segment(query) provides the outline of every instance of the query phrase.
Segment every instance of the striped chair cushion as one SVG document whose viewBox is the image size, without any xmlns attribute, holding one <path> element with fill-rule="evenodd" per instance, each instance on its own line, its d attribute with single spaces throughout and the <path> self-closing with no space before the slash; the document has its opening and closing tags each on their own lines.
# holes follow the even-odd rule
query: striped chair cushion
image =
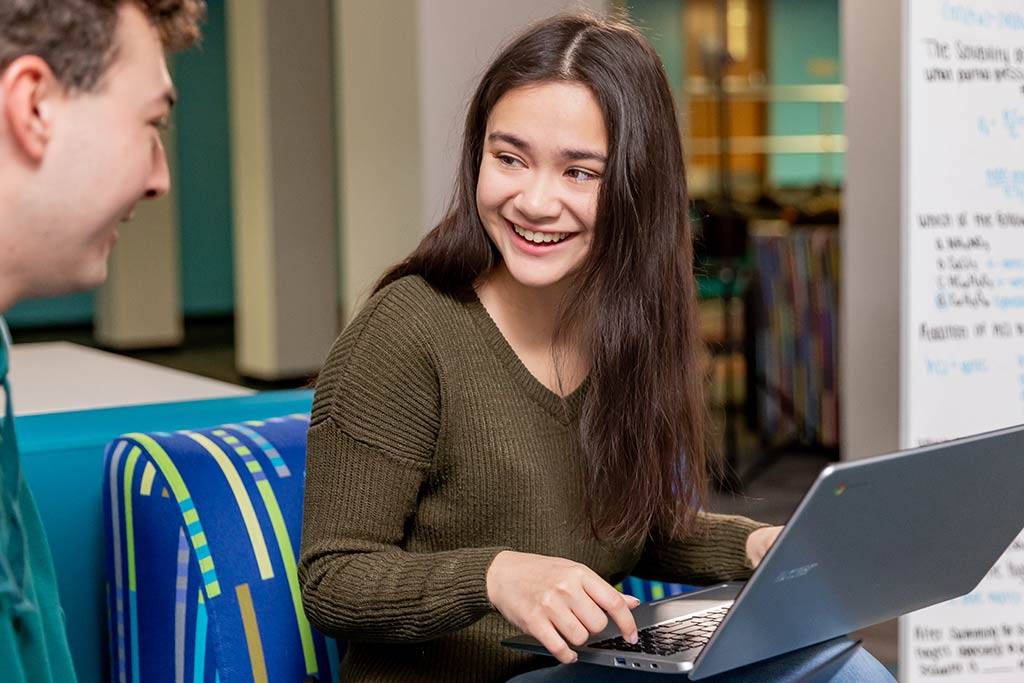
<svg viewBox="0 0 1024 683">
<path fill-rule="evenodd" d="M 107 446 L 104 497 L 107 532 L 107 595 L 110 636 L 111 680 L 123 683 L 157 682 L 338 681 L 338 645 L 311 629 L 302 611 L 295 561 L 300 537 L 307 415 L 298 415 L 192 431 L 125 435 Z"/>
</svg>

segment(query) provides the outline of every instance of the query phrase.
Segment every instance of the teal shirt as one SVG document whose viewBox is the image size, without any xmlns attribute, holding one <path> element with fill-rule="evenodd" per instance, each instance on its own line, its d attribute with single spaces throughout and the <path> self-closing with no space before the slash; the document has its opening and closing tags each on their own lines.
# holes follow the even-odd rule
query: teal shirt
<svg viewBox="0 0 1024 683">
<path fill-rule="evenodd" d="M 10 338 L 5 324 L 0 317 L 0 384 L 2 388 L 0 424 L 0 680 L 4 683 L 74 683 L 76 678 L 67 641 L 54 568 L 44 529 L 31 493 L 22 475 L 11 407 L 11 397 L 7 377 Z"/>
</svg>

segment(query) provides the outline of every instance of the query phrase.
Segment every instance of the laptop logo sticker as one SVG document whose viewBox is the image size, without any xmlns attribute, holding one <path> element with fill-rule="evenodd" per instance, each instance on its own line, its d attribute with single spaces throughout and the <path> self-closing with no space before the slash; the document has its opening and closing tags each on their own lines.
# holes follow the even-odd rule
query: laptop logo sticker
<svg viewBox="0 0 1024 683">
<path fill-rule="evenodd" d="M 820 565 L 816 562 L 813 563 L 782 572 L 776 577 L 775 581 L 776 583 L 804 577 Z"/>
</svg>

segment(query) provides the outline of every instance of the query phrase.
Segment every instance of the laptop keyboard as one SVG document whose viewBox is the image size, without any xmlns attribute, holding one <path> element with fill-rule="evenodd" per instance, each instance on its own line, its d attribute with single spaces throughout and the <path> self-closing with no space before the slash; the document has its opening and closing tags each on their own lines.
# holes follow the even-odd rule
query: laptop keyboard
<svg viewBox="0 0 1024 683">
<path fill-rule="evenodd" d="M 713 609 L 699 615 L 668 622 L 640 630 L 637 644 L 629 644 L 621 635 L 588 645 L 593 648 L 665 656 L 672 655 L 683 651 L 701 648 L 709 642 L 710 638 L 729 610 L 728 606 Z"/>
</svg>

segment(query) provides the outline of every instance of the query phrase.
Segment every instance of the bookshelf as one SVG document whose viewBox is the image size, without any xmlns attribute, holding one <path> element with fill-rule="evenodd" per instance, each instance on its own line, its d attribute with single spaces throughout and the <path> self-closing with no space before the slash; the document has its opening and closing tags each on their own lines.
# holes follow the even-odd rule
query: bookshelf
<svg viewBox="0 0 1024 683">
<path fill-rule="evenodd" d="M 752 242 L 756 269 L 759 276 L 753 293 L 756 382 L 754 388 L 759 430 L 765 443 L 775 445 L 786 443 L 826 449 L 839 449 L 838 355 L 839 235 L 837 226 L 799 226 L 768 234 L 753 235 Z"/>
</svg>

